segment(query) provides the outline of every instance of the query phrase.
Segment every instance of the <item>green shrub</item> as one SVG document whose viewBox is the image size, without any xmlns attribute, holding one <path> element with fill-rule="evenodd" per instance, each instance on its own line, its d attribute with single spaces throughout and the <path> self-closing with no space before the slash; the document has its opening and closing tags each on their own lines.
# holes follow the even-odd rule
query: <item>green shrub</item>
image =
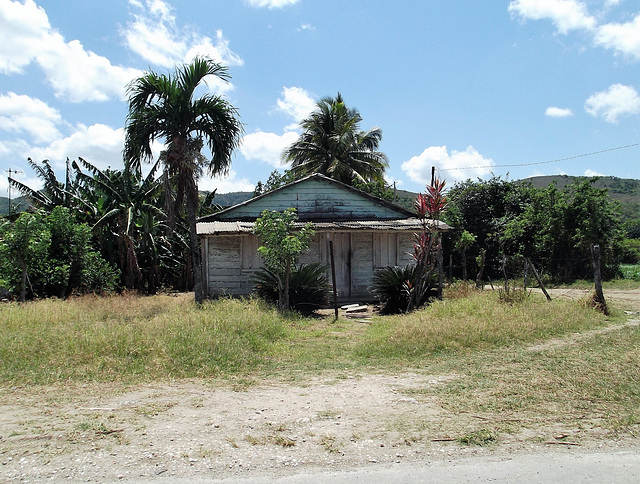
<svg viewBox="0 0 640 484">
<path fill-rule="evenodd" d="M 291 308 L 302 313 L 310 314 L 317 309 L 328 306 L 330 286 L 326 274 L 327 266 L 320 263 L 312 263 L 310 264 L 301 264 L 292 270 L 289 288 L 289 300 Z M 258 296 L 270 303 L 274 304 L 278 303 L 278 288 L 277 277 L 274 271 L 263 267 L 254 275 L 255 291 Z"/>
<path fill-rule="evenodd" d="M 407 311 L 416 277 L 417 266 L 411 264 L 403 267 L 391 266 L 380 269 L 375 272 L 373 277 L 371 289 L 372 292 L 383 306 L 381 310 L 382 314 L 395 314 Z M 427 280 L 426 291 L 421 299 L 426 300 L 435 281 L 435 273 L 430 271 L 424 276 Z"/>
<path fill-rule="evenodd" d="M 636 264 L 640 263 L 640 239 L 624 239 L 622 242 L 622 249 L 621 262 L 624 264 Z"/>
<path fill-rule="evenodd" d="M 117 289 L 120 278 L 120 272 L 115 266 L 104 260 L 98 252 L 90 251 L 84 257 L 84 266 L 82 274 L 83 292 L 91 292 L 100 294 L 113 292 Z"/>
<path fill-rule="evenodd" d="M 640 281 L 640 264 L 628 265 L 624 265 L 624 263 L 621 267 L 621 271 L 623 279 L 629 280 Z"/>
<path fill-rule="evenodd" d="M 20 295 L 20 299 L 39 297 L 67 297 L 74 292 L 107 292 L 113 290 L 120 275 L 91 248 L 91 229 L 85 224 L 77 223 L 74 215 L 68 208 L 57 206 L 48 214 L 43 212 L 23 213 L 13 222 L 4 221 L 0 223 L 0 286 L 15 295 Z"/>
</svg>

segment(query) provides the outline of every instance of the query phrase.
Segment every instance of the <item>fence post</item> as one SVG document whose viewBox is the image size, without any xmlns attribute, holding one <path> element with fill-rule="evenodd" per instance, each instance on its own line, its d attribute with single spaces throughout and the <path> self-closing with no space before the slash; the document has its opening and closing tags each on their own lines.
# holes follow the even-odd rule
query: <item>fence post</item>
<svg viewBox="0 0 640 484">
<path fill-rule="evenodd" d="M 596 301 L 601 307 L 604 313 L 607 314 L 608 312 L 603 292 L 602 286 L 601 263 L 601 255 L 600 246 L 597 244 L 592 244 L 591 249 L 594 272 L 595 289 L 596 297 Z"/>
<path fill-rule="evenodd" d="M 527 258 L 526 260 L 529 264 L 540 287 L 546 297 L 548 301 L 551 301 L 551 298 L 543 284 L 535 267 L 530 260 L 530 259 Z"/>
<path fill-rule="evenodd" d="M 443 297 L 443 285 L 444 267 L 442 241 L 441 235 L 438 239 L 437 257 L 438 273 L 438 292 L 437 296 L 440 301 Z"/>
<path fill-rule="evenodd" d="M 503 255 L 501 263 L 501 266 L 504 278 L 504 289 L 505 293 L 509 294 L 508 279 L 506 271 L 506 255 Z"/>
</svg>

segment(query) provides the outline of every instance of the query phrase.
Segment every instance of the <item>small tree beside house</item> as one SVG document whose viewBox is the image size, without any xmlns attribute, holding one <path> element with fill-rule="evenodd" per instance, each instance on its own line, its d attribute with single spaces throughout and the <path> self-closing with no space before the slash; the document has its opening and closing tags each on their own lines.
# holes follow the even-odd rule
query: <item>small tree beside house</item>
<svg viewBox="0 0 640 484">
<path fill-rule="evenodd" d="M 285 311 L 290 309 L 289 298 L 289 286 L 292 269 L 296 264 L 298 256 L 304 251 L 308 249 L 310 239 L 314 234 L 313 223 L 308 223 L 298 229 L 295 225 L 298 219 L 296 210 L 292 207 L 281 212 L 267 210 L 263 211 L 255 223 L 254 232 L 260 239 L 261 244 L 258 251 L 264 262 L 266 267 L 276 275 L 278 286 L 278 303 L 279 309 Z"/>
</svg>

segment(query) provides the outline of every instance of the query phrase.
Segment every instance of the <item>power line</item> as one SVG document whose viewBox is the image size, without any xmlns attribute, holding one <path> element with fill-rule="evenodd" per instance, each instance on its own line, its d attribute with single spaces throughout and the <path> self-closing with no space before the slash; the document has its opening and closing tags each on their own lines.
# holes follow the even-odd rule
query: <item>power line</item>
<svg viewBox="0 0 640 484">
<path fill-rule="evenodd" d="M 618 150 L 639 146 L 640 143 L 636 143 L 602 150 L 573 156 L 569 157 L 545 161 L 528 163 L 516 164 L 488 165 L 484 165 L 469 167 L 445 168 L 440 168 L 439 171 L 467 170 L 470 169 L 497 168 L 521 167 L 539 165 L 571 160 L 595 155 Z"/>
</svg>

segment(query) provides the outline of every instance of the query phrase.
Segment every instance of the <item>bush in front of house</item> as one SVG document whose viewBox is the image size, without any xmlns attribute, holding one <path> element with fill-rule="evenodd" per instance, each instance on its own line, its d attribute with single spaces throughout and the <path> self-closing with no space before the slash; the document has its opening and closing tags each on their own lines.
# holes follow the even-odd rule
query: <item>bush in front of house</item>
<svg viewBox="0 0 640 484">
<path fill-rule="evenodd" d="M 415 283 L 417 276 L 417 266 L 412 263 L 403 267 L 393 266 L 389 266 L 378 270 L 374 273 L 371 287 L 371 291 L 380 302 L 382 306 L 381 311 L 382 314 L 396 314 L 405 312 L 408 310 L 412 295 L 415 288 Z M 422 286 L 425 292 L 418 297 L 421 306 L 427 300 L 430 292 L 434 286 L 436 274 L 435 271 L 427 271 L 423 276 L 425 282 Z"/>
<path fill-rule="evenodd" d="M 317 263 L 301 264 L 292 270 L 289 286 L 289 299 L 291 309 L 298 311 L 305 314 L 309 314 L 320 308 L 328 306 L 329 302 L 330 285 L 327 276 L 327 265 Z M 253 278 L 255 286 L 255 293 L 261 298 L 272 304 L 278 304 L 278 282 L 275 272 L 266 268 L 262 268 L 256 272 Z"/>
</svg>

